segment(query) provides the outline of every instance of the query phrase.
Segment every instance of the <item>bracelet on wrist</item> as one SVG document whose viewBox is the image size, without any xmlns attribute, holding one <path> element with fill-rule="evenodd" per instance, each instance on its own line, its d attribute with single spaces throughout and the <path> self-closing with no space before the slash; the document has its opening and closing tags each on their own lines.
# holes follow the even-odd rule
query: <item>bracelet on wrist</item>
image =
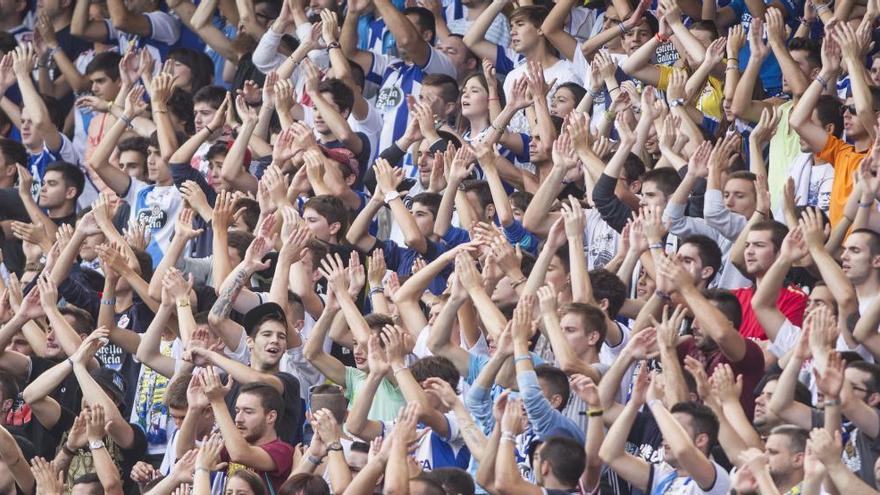
<svg viewBox="0 0 880 495">
<path fill-rule="evenodd" d="M 116 304 L 116 298 L 106 299 L 102 298 L 100 302 L 101 306 L 102 305 L 112 306 Z"/>
<path fill-rule="evenodd" d="M 395 376 L 400 372 L 408 369 L 408 367 L 404 366 L 398 368 L 393 370 L 393 376 Z"/>
<path fill-rule="evenodd" d="M 661 405 L 663 404 L 661 400 L 659 399 L 653 399 L 647 402 L 649 408 L 651 408 L 656 405 Z"/>
<path fill-rule="evenodd" d="M 874 202 L 875 201 L 870 201 L 866 202 L 859 202 L 858 205 L 861 208 L 868 208 L 873 206 Z"/>
<path fill-rule="evenodd" d="M 628 30 L 624 24 L 623 22 L 618 22 L 617 26 L 620 31 L 621 35 L 625 35 L 628 31 Z"/>
<path fill-rule="evenodd" d="M 605 411 L 601 408 L 597 408 L 595 409 L 591 408 L 590 407 L 587 411 L 587 416 L 590 417 L 599 417 L 603 415 Z"/>
<path fill-rule="evenodd" d="M 766 218 L 767 218 L 768 215 L 767 212 L 759 210 L 756 209 L 755 212 L 761 215 Z"/>
<path fill-rule="evenodd" d="M 195 473 L 202 472 L 210 473 L 210 469 L 206 468 L 202 466 L 197 466 L 195 469 Z"/>
<path fill-rule="evenodd" d="M 322 459 L 314 456 L 310 454 L 308 454 L 306 458 L 307 462 L 308 462 L 316 466 L 320 465 L 322 461 Z"/>
<path fill-rule="evenodd" d="M 660 299 L 664 301 L 669 302 L 671 301 L 671 296 L 667 293 L 663 291 L 657 290 L 655 290 L 655 295 Z"/>
<path fill-rule="evenodd" d="M 531 356 L 529 355 L 525 355 L 521 356 L 518 356 L 514 358 L 514 363 L 517 363 L 523 361 L 529 361 L 531 360 Z"/>
<path fill-rule="evenodd" d="M 209 134 L 213 134 L 214 133 L 214 129 L 213 129 L 208 125 L 207 124 L 202 128 L 209 131 Z"/>
<path fill-rule="evenodd" d="M 826 407 L 839 406 L 841 405 L 841 402 L 839 398 L 835 399 L 827 399 L 823 402 Z"/>
<path fill-rule="evenodd" d="M 819 82 L 823 90 L 827 89 L 828 83 L 828 81 L 820 75 L 816 75 L 814 79 L 817 82 Z"/>
<path fill-rule="evenodd" d="M 662 249 L 664 248 L 664 244 L 660 242 L 653 242 L 655 243 L 650 243 L 648 246 L 649 250 L 658 249 Z"/>
</svg>

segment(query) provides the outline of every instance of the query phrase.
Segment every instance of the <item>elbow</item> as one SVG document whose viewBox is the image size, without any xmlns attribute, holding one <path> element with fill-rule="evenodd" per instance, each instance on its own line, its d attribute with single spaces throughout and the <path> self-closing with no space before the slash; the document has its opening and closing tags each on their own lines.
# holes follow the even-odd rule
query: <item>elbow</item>
<svg viewBox="0 0 880 495">
<path fill-rule="evenodd" d="M 574 374 L 580 373 L 584 372 L 583 371 L 582 367 L 577 365 L 577 364 L 574 360 L 565 358 L 566 357 L 559 357 L 559 367 L 566 375 L 570 376 Z"/>
<path fill-rule="evenodd" d="M 27 404 L 32 404 L 40 399 L 34 392 L 31 387 L 26 387 L 21 393 L 23 401 Z"/>
<path fill-rule="evenodd" d="M 506 494 L 510 494 L 517 493 L 521 492 L 518 482 L 520 481 L 514 478 L 514 476 L 502 476 L 497 477 L 495 481 L 495 489 L 497 493 Z M 516 477 L 521 479 L 518 475 Z"/>
<path fill-rule="evenodd" d="M 601 461 L 606 464 L 613 468 L 611 465 L 614 459 L 615 459 L 619 456 L 620 452 L 616 452 L 609 446 L 607 442 L 603 442 L 599 450 L 598 455 Z"/>
<path fill-rule="evenodd" d="M 789 125 L 797 131 L 799 132 L 801 127 L 804 123 L 804 117 L 800 114 L 802 113 L 797 111 L 796 107 L 791 113 L 789 117 Z"/>
</svg>

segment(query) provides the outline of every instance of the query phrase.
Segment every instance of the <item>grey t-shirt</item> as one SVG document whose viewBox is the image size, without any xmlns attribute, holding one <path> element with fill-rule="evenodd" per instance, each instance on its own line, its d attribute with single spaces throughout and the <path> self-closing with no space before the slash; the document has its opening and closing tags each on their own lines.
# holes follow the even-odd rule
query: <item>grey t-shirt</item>
<svg viewBox="0 0 880 495">
<path fill-rule="evenodd" d="M 873 488 L 877 488 L 873 467 L 880 453 L 880 435 L 876 438 L 871 438 L 850 423 L 845 423 L 844 443 L 842 457 L 843 463 L 862 480 Z M 824 424 L 824 412 L 814 409 L 812 413 L 812 428 L 821 428 Z M 875 414 L 880 418 L 880 409 L 874 409 Z"/>
</svg>

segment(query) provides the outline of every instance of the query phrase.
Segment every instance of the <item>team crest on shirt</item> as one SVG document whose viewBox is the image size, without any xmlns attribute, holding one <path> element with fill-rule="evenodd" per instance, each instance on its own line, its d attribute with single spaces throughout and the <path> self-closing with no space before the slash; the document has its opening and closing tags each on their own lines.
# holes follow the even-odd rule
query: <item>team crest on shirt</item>
<svg viewBox="0 0 880 495">
<path fill-rule="evenodd" d="M 401 89 L 393 86 L 388 87 L 383 87 L 378 94 L 375 106 L 377 110 L 384 111 L 396 108 L 403 100 L 404 95 Z"/>
<path fill-rule="evenodd" d="M 137 222 L 153 230 L 161 229 L 166 224 L 168 217 L 167 213 L 161 209 L 159 205 L 155 204 L 149 209 L 143 209 L 137 212 Z"/>
</svg>

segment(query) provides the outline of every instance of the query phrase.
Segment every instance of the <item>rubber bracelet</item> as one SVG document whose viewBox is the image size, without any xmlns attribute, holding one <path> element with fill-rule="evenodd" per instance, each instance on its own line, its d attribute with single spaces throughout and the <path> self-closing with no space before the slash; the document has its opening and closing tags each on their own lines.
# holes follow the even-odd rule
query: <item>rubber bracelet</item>
<svg viewBox="0 0 880 495">
<path fill-rule="evenodd" d="M 205 129 L 209 131 L 209 134 L 213 134 L 214 133 L 214 129 L 210 128 L 210 126 L 209 125 L 205 125 L 204 128 Z"/>
<path fill-rule="evenodd" d="M 623 22 L 618 22 L 618 24 L 617 25 L 621 33 L 621 35 L 625 35 L 627 32 L 628 31 L 626 27 Z"/>
<path fill-rule="evenodd" d="M 840 399 L 828 399 L 824 401 L 824 405 L 827 407 L 832 406 L 838 406 L 842 405 Z"/>
<path fill-rule="evenodd" d="M 819 75 L 816 75 L 814 79 L 815 81 L 819 82 L 824 91 L 827 87 L 828 83 L 824 78 Z"/>
<path fill-rule="evenodd" d="M 649 401 L 648 402 L 648 407 L 651 408 L 655 405 L 658 404 L 662 405 L 662 401 L 659 399 L 653 399 Z"/>
<path fill-rule="evenodd" d="M 393 375 L 396 376 L 399 372 L 409 369 L 405 366 L 403 366 L 393 371 Z"/>
<path fill-rule="evenodd" d="M 515 357 L 514 362 L 515 363 L 517 363 L 523 361 L 529 361 L 531 360 L 531 356 L 529 355 L 525 355 L 527 356 L 521 356 Z"/>
<path fill-rule="evenodd" d="M 116 303 L 116 299 L 114 298 L 110 299 L 101 299 L 100 303 L 102 304 L 100 305 L 105 305 L 109 306 L 117 304 Z"/>
<path fill-rule="evenodd" d="M 600 408 L 598 409 L 588 409 L 587 412 L 587 416 L 590 417 L 598 417 L 603 415 L 604 411 L 604 410 Z"/>
<path fill-rule="evenodd" d="M 310 463 L 316 466 L 321 464 L 322 460 L 309 454 L 308 456 L 307 454 L 306 460 Z"/>
<path fill-rule="evenodd" d="M 869 201 L 871 202 L 863 203 L 860 202 L 858 205 L 860 208 L 865 208 L 872 207 L 874 203 L 873 201 Z"/>
<path fill-rule="evenodd" d="M 667 301 L 671 301 L 671 296 L 667 293 L 659 290 L 655 290 L 655 295 L 662 300 Z"/>
<path fill-rule="evenodd" d="M 652 243 L 648 245 L 649 250 L 650 249 L 663 249 L 664 247 L 665 246 L 661 243 Z"/>
<path fill-rule="evenodd" d="M 768 214 L 766 212 L 759 210 L 756 209 L 755 212 L 761 215 L 766 218 L 767 218 Z"/>
</svg>

